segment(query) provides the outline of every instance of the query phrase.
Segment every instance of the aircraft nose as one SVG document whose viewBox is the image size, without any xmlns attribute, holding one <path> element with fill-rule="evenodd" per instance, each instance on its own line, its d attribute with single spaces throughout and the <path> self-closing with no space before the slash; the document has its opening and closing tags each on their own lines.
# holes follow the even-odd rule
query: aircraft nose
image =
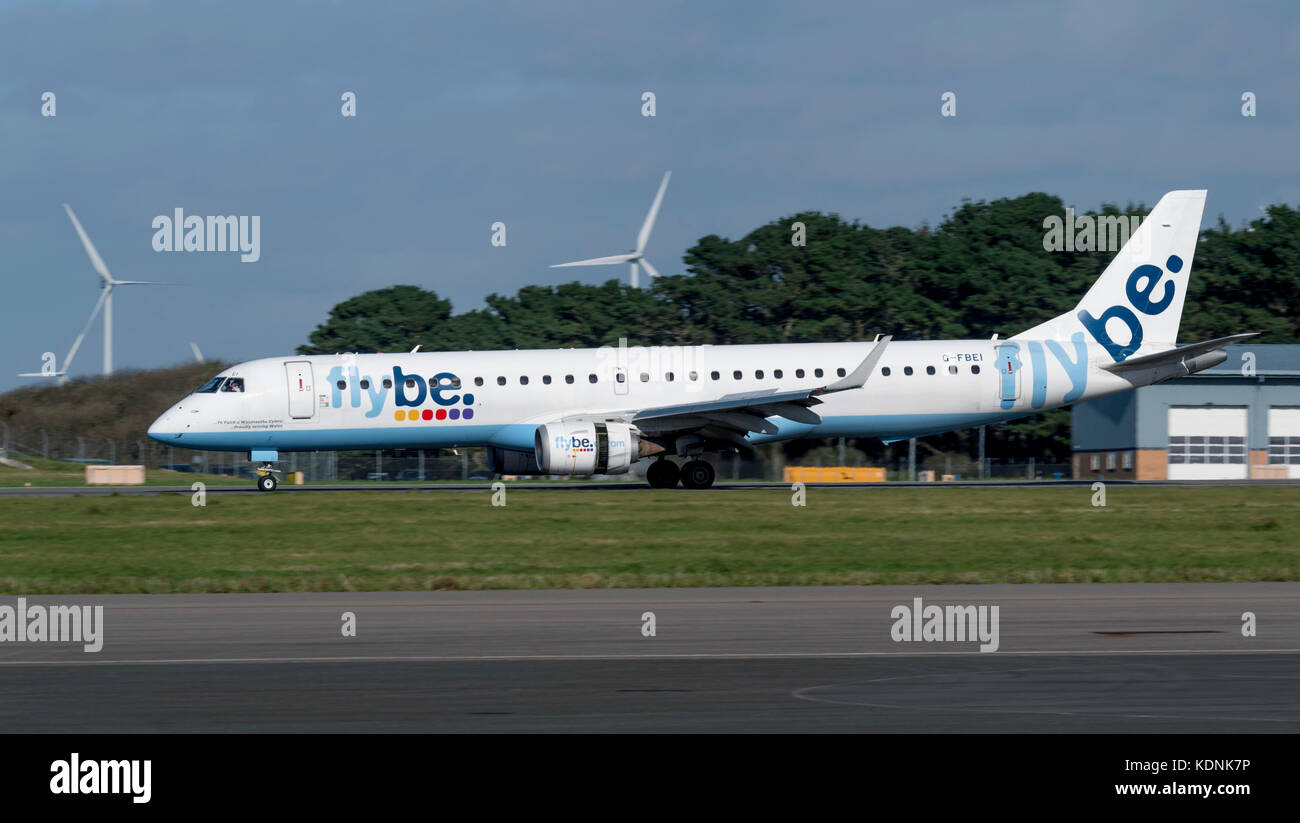
<svg viewBox="0 0 1300 823">
<path fill-rule="evenodd" d="M 170 410 L 157 418 L 150 426 L 146 432 L 149 437 L 160 442 L 174 442 L 179 436 L 176 414 Z"/>
</svg>

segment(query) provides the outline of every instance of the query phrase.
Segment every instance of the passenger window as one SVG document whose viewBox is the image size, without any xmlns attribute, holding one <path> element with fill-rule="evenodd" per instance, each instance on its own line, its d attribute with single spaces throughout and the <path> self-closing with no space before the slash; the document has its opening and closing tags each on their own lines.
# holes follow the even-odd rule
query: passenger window
<svg viewBox="0 0 1300 823">
<path fill-rule="evenodd" d="M 801 369 L 797 369 L 795 373 L 796 377 L 801 379 L 805 377 L 805 373 L 804 369 L 800 368 Z"/>
<path fill-rule="evenodd" d="M 907 377 L 913 375 L 913 368 L 910 366 L 906 366 L 904 369 L 904 373 Z"/>
<path fill-rule="evenodd" d="M 689 379 L 692 381 L 698 381 L 698 372 L 692 370 L 689 374 Z"/>
<path fill-rule="evenodd" d="M 755 379 L 761 380 L 764 376 L 764 372 L 761 370 L 755 370 Z"/>
<path fill-rule="evenodd" d="M 529 378 L 526 376 L 520 376 L 519 381 L 520 385 L 526 386 L 529 382 Z"/>
<path fill-rule="evenodd" d="M 640 382 L 649 382 L 649 374 L 644 372 L 640 374 Z"/>
<path fill-rule="evenodd" d="M 837 368 L 837 376 L 842 377 L 846 377 L 846 369 L 841 367 L 842 368 Z"/>
<path fill-rule="evenodd" d="M 742 380 L 742 372 L 739 370 L 735 370 L 733 373 L 733 379 L 738 380 Z"/>
<path fill-rule="evenodd" d="M 346 388 L 346 381 L 341 379 L 337 381 L 336 385 L 339 390 L 342 390 Z M 412 384 L 412 381 L 408 381 L 408 386 Z"/>
<path fill-rule="evenodd" d="M 711 371 L 711 379 L 715 381 L 720 380 L 720 373 L 717 371 Z"/>
<path fill-rule="evenodd" d="M 927 366 L 926 369 L 927 375 L 935 375 L 936 371 L 934 366 Z"/>
<path fill-rule="evenodd" d="M 475 386 L 484 386 L 484 379 L 481 377 L 475 377 L 474 382 Z"/>
<path fill-rule="evenodd" d="M 370 386 L 370 381 L 367 379 L 362 379 L 360 382 L 360 387 L 364 390 L 368 390 Z"/>
<path fill-rule="evenodd" d="M 972 374 L 979 374 L 980 372 L 980 367 L 977 365 L 972 365 L 971 370 Z"/>
<path fill-rule="evenodd" d="M 775 379 L 782 379 L 783 375 L 783 371 L 780 369 L 776 369 L 773 373 Z"/>
<path fill-rule="evenodd" d="M 624 383 L 626 378 L 623 372 L 617 372 L 615 378 L 618 383 Z"/>
<path fill-rule="evenodd" d="M 414 378 L 407 377 L 405 381 L 405 387 L 409 389 L 415 387 L 415 382 Z M 340 386 L 338 387 L 342 388 L 343 381 L 339 381 Z"/>
<path fill-rule="evenodd" d="M 244 392 L 244 382 L 243 378 L 229 378 L 222 387 L 220 391 L 227 392 Z"/>
<path fill-rule="evenodd" d="M 392 389 L 392 382 L 391 378 L 385 377 L 382 382 L 383 389 Z"/>
<path fill-rule="evenodd" d="M 565 376 L 565 380 L 566 384 L 574 384 L 574 376 L 571 374 Z"/>
<path fill-rule="evenodd" d="M 545 385 L 550 385 L 552 381 L 551 375 L 544 375 L 542 379 Z"/>
<path fill-rule="evenodd" d="M 948 373 L 955 376 L 958 372 L 958 368 L 954 365 L 949 365 L 948 369 Z"/>
<path fill-rule="evenodd" d="M 506 385 L 507 381 L 504 376 L 498 376 L 497 383 L 500 387 Z"/>
<path fill-rule="evenodd" d="M 665 373 L 665 378 L 667 382 L 673 382 L 675 378 L 674 373 L 670 371 Z"/>
<path fill-rule="evenodd" d="M 819 368 L 815 368 L 814 373 L 815 377 L 820 378 L 823 376 L 823 369 Z"/>
<path fill-rule="evenodd" d="M 596 374 L 592 373 L 593 374 L 589 374 L 589 383 L 594 384 L 598 383 L 598 378 Z"/>
<path fill-rule="evenodd" d="M 886 366 L 881 369 L 882 376 L 890 376 L 891 372 L 891 368 Z"/>
</svg>

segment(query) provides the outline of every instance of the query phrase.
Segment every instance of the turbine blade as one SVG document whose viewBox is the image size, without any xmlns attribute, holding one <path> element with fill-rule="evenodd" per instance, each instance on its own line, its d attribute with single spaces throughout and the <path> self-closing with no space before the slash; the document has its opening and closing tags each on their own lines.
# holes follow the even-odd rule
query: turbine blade
<svg viewBox="0 0 1300 823">
<path fill-rule="evenodd" d="M 84 338 L 103 306 L 112 290 L 112 286 L 108 285 L 101 292 L 99 299 L 95 305 L 86 323 L 68 353 L 63 364 L 63 373 L 66 374 Z"/>
<path fill-rule="evenodd" d="M 637 259 L 639 255 L 635 253 L 630 253 L 605 257 L 552 265 L 551 268 L 581 266 L 606 265 L 632 261 Z"/>
<path fill-rule="evenodd" d="M 651 278 L 656 278 L 660 276 L 656 269 L 651 265 L 647 259 L 643 258 L 639 261 L 641 266 L 643 266 Z"/>
<path fill-rule="evenodd" d="M 671 175 L 671 171 L 666 171 L 658 191 L 637 238 L 636 253 L 643 252 L 656 219 Z"/>
<path fill-rule="evenodd" d="M 112 282 L 112 277 L 105 263 L 98 253 L 90 239 L 82 227 L 71 208 L 65 202 L 63 206 L 71 220 L 89 257 L 96 272 L 107 282 Z"/>
<path fill-rule="evenodd" d="M 197 362 L 204 362 L 203 356 L 196 342 L 191 342 L 190 346 Z"/>
<path fill-rule="evenodd" d="M 633 289 L 639 288 L 638 266 L 638 262 L 632 262 L 630 268 L 630 277 L 629 281 L 630 285 Z"/>
<path fill-rule="evenodd" d="M 112 283 L 116 286 L 121 285 L 176 285 L 178 284 L 153 281 L 123 281 L 117 280 Z"/>
</svg>

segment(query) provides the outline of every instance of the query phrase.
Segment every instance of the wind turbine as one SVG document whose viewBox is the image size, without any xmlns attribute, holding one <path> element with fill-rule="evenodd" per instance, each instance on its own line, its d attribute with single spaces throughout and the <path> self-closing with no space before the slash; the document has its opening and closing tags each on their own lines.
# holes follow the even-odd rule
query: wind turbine
<svg viewBox="0 0 1300 823">
<path fill-rule="evenodd" d="M 639 288 L 639 267 L 644 267 L 651 279 L 660 276 L 656 269 L 644 257 L 645 248 L 670 179 L 671 170 L 664 175 L 659 189 L 637 237 L 635 249 L 628 253 L 624 254 L 553 265 L 552 268 L 582 266 L 608 265 L 626 262 L 630 264 L 630 284 L 632 288 Z"/>
<path fill-rule="evenodd" d="M 103 372 L 105 376 L 111 375 L 113 362 L 112 353 L 112 292 L 115 287 L 125 285 L 172 285 L 153 281 L 116 280 L 111 274 L 72 210 L 67 204 L 62 204 L 75 228 L 94 269 L 101 276 L 101 294 L 85 326 L 77 338 L 65 359 L 60 376 L 65 376 L 85 335 L 102 308 L 104 317 Z"/>
</svg>

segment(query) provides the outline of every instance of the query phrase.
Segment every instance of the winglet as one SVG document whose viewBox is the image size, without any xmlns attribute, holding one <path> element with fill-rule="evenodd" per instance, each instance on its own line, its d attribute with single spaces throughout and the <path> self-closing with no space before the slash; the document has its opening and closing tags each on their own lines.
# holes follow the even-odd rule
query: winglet
<svg viewBox="0 0 1300 823">
<path fill-rule="evenodd" d="M 814 391 L 814 394 L 822 394 L 859 388 L 864 385 L 872 371 L 874 370 L 886 347 L 892 339 L 892 335 L 887 335 L 879 339 L 868 355 L 854 371 L 845 377 L 825 387 Z"/>
</svg>

